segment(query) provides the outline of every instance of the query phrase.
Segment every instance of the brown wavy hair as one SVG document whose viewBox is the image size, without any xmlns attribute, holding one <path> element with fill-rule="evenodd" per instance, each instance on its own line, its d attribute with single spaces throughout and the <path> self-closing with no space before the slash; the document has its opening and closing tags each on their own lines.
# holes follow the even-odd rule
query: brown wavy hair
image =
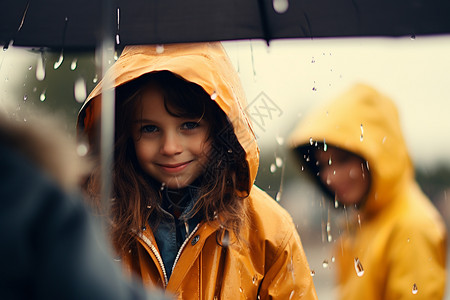
<svg viewBox="0 0 450 300">
<path fill-rule="evenodd" d="M 112 241 L 118 251 L 127 251 L 134 240 L 133 236 L 143 230 L 148 223 L 153 230 L 157 227 L 162 215 L 161 205 L 162 201 L 161 184 L 144 172 L 138 162 L 131 133 L 133 117 L 140 104 L 142 91 L 150 85 L 160 90 L 163 94 L 165 107 L 168 113 L 177 117 L 204 118 L 210 126 L 208 138 L 212 141 L 212 145 L 207 164 L 202 175 L 196 181 L 199 185 L 198 199 L 189 215 L 199 214 L 207 222 L 218 221 L 220 229 L 216 238 L 225 230 L 232 231 L 239 240 L 240 229 L 247 216 L 244 204 L 244 200 L 248 194 L 248 165 L 245 158 L 245 152 L 235 136 L 233 128 L 226 115 L 200 85 L 187 81 L 173 73 L 168 71 L 160 71 L 147 74 L 116 88 L 116 123 L 113 176 L 113 200 L 111 206 L 112 225 L 111 229 Z M 99 176 L 91 176 L 87 189 L 92 199 L 99 199 L 98 190 Z M 244 196 L 239 196 L 238 191 L 244 192 Z"/>
</svg>

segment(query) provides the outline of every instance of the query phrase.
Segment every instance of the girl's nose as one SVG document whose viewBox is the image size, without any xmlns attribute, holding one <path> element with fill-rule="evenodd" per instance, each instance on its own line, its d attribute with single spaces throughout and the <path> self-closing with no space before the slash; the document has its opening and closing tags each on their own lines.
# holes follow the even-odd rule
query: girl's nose
<svg viewBox="0 0 450 300">
<path fill-rule="evenodd" d="M 180 140 L 180 137 L 175 133 L 166 133 L 163 138 L 160 149 L 161 154 L 166 155 L 175 155 L 181 153 L 183 149 L 182 144 Z"/>
</svg>

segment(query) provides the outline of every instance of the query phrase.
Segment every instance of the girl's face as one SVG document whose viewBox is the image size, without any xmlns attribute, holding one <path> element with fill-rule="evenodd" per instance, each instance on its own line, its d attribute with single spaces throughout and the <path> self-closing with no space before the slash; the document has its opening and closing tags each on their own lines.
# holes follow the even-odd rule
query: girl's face
<svg viewBox="0 0 450 300">
<path fill-rule="evenodd" d="M 142 169 L 149 175 L 169 188 L 178 189 L 188 186 L 202 174 L 208 161 L 208 155 L 212 145 L 208 137 L 210 126 L 206 120 L 171 116 L 166 110 L 162 93 L 155 88 L 145 89 L 142 95 L 141 103 L 137 108 L 134 116 L 132 128 L 132 136 L 135 147 L 137 159 Z"/>
<path fill-rule="evenodd" d="M 329 146 L 327 151 L 317 150 L 315 156 L 319 164 L 319 175 L 322 182 L 333 192 L 334 192 L 339 202 L 347 206 L 359 204 L 367 194 L 370 186 L 370 175 L 364 160 L 358 156 L 335 147 Z"/>
</svg>

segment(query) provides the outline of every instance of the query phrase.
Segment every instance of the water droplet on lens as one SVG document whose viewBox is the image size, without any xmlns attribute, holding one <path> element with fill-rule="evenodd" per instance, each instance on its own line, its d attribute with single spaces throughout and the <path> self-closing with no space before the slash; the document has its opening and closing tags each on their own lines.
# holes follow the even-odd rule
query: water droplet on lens
<svg viewBox="0 0 450 300">
<path fill-rule="evenodd" d="M 40 95 L 39 100 L 40 98 L 41 103 L 42 102 L 46 100 L 46 90 L 44 90 Z"/>
<path fill-rule="evenodd" d="M 284 138 L 279 136 L 278 137 L 277 135 L 276 140 L 279 145 L 283 145 L 284 143 Z"/>
<path fill-rule="evenodd" d="M 38 57 L 36 69 L 36 79 L 40 81 L 44 80 L 45 78 L 45 73 L 44 60 L 42 56 L 42 55 Z"/>
<path fill-rule="evenodd" d="M 283 165 L 283 161 L 280 157 L 276 157 L 276 165 L 277 167 L 281 167 Z"/>
<path fill-rule="evenodd" d="M 74 85 L 74 95 L 77 102 L 80 103 L 84 102 L 87 96 L 86 83 L 84 79 L 82 78 L 78 78 L 80 79 L 77 79 Z"/>
<path fill-rule="evenodd" d="M 412 294 L 414 294 L 414 295 L 418 293 L 418 289 L 416 283 L 414 283 L 412 289 Z"/>
<path fill-rule="evenodd" d="M 275 200 L 278 202 L 280 202 L 281 198 L 281 192 L 277 192 Z"/>
<path fill-rule="evenodd" d="M 78 155 L 81 157 L 85 156 L 86 154 L 87 156 L 88 150 L 88 146 L 85 144 L 83 143 L 78 145 L 76 150 Z"/>
<path fill-rule="evenodd" d="M 357 276 L 360 277 L 364 275 L 364 271 L 363 267 L 361 263 L 357 257 L 355 257 L 354 261 L 354 265 Z"/>
<path fill-rule="evenodd" d="M 162 44 L 156 46 L 156 53 L 160 54 L 164 53 L 165 49 L 164 50 L 164 45 L 160 45 Z"/>
<path fill-rule="evenodd" d="M 276 165 L 272 163 L 270 167 L 270 172 L 273 173 L 276 171 Z"/>
<path fill-rule="evenodd" d="M 73 72 L 77 67 L 77 58 L 74 58 L 71 63 L 71 66 L 70 68 Z"/>
<path fill-rule="evenodd" d="M 276 12 L 280 14 L 284 13 L 288 10 L 289 6 L 289 1 L 287 0 L 273 0 L 273 7 Z"/>
<path fill-rule="evenodd" d="M 57 62 L 55 62 L 53 67 L 55 70 L 59 68 L 63 62 L 64 58 L 63 53 L 61 53 Z"/>
<path fill-rule="evenodd" d="M 363 124 L 361 124 L 360 127 L 361 130 L 360 141 L 363 141 L 363 135 L 364 131 L 363 128 Z"/>
</svg>

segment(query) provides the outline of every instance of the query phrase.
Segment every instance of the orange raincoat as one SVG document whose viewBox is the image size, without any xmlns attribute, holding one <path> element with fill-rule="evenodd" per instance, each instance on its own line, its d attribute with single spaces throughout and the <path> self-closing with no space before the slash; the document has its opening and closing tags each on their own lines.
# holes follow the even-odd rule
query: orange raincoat
<svg viewBox="0 0 450 300">
<path fill-rule="evenodd" d="M 227 115 L 234 128 L 234 132 L 246 153 L 246 159 L 249 166 L 247 191 L 242 191 L 250 194 L 245 200 L 250 219 L 243 227 L 241 232 L 243 240 L 249 243 L 239 244 L 230 232 L 230 247 L 220 247 L 215 239 L 219 224 L 201 222 L 182 245 L 174 264 L 172 275 L 168 278 L 152 230 L 149 228 L 136 238 L 137 253 L 132 253 L 123 258 L 128 269 L 138 274 L 146 285 L 161 287 L 183 299 L 317 299 L 311 274 L 299 236 L 289 214 L 264 192 L 253 185 L 259 162 L 259 152 L 249 120 L 244 111 L 246 104 L 245 96 L 239 78 L 220 43 L 199 43 L 193 44 L 167 45 L 162 53 L 154 46 L 132 46 L 126 48 L 118 60 L 107 73 L 102 81 L 93 91 L 84 105 L 80 114 L 79 124 L 88 132 L 98 119 L 100 112 L 100 97 L 102 90 L 118 86 L 153 71 L 168 70 L 202 87 Z"/>
</svg>

